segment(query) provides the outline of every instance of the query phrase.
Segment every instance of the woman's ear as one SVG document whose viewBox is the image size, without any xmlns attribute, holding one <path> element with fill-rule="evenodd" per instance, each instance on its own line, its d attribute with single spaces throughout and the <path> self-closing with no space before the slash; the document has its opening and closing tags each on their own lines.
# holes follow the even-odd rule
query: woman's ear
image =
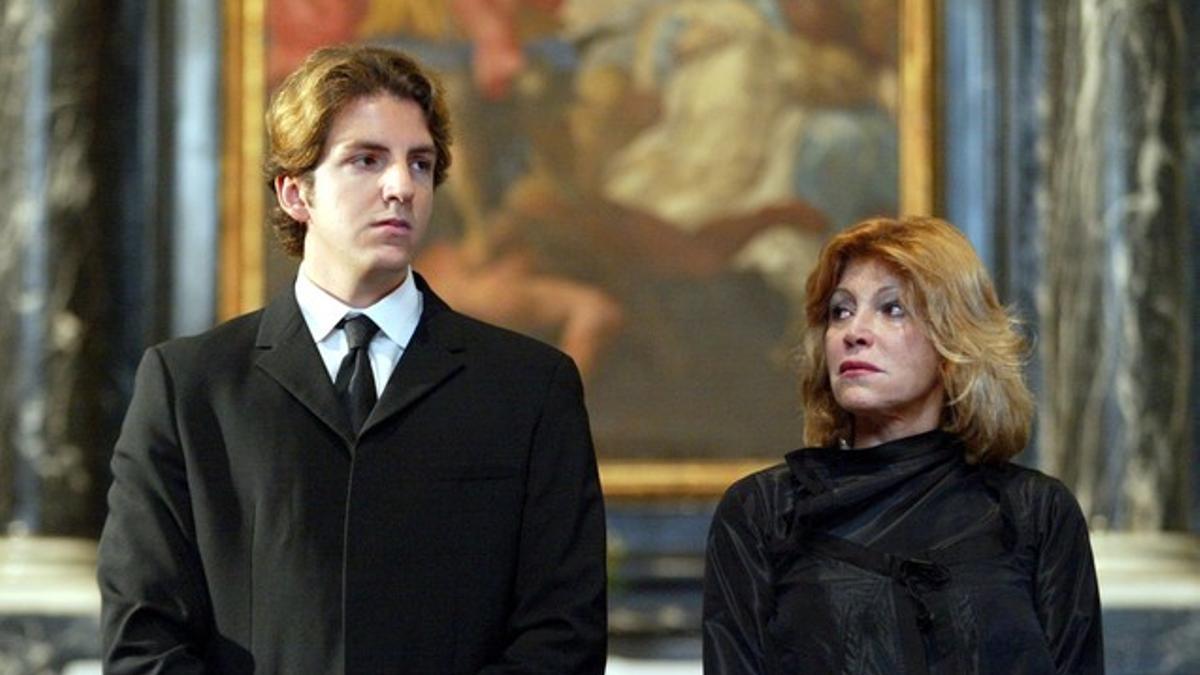
<svg viewBox="0 0 1200 675">
<path fill-rule="evenodd" d="M 306 187 L 299 177 L 287 175 L 275 176 L 274 183 L 276 198 L 278 203 L 285 213 L 298 222 L 307 222 L 309 218 L 309 208 L 306 196 Z"/>
</svg>

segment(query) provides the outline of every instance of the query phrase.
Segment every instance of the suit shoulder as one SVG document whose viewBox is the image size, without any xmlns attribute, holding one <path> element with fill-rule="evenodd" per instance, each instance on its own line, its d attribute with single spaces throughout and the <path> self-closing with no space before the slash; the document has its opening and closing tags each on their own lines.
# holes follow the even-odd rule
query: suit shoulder
<svg viewBox="0 0 1200 675">
<path fill-rule="evenodd" d="M 541 364 L 547 367 L 556 367 L 565 360 L 570 360 L 569 356 L 554 346 L 533 337 L 505 328 L 488 323 L 454 311 L 450 311 L 450 316 L 455 323 L 465 343 L 474 350 L 478 350 L 486 354 L 502 354 L 506 360 L 514 360 L 526 367 Z"/>
<path fill-rule="evenodd" d="M 190 363 L 197 360 L 205 360 L 211 364 L 222 363 L 222 357 L 237 353 L 244 354 L 254 345 L 264 310 L 260 310 L 236 317 L 195 335 L 174 338 L 158 344 L 151 348 L 160 353 L 167 363 Z"/>
</svg>

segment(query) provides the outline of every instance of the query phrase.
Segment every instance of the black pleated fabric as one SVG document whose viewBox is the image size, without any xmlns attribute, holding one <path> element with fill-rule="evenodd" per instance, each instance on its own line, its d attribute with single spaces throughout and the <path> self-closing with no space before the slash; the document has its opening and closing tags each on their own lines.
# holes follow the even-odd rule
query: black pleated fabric
<svg viewBox="0 0 1200 675">
<path fill-rule="evenodd" d="M 716 511 L 710 533 L 705 584 L 704 653 L 705 673 L 875 673 L 900 674 L 1103 673 L 1099 599 L 1086 527 L 1076 501 L 1061 483 L 1038 472 L 1013 465 L 976 466 L 965 463 L 962 445 L 949 433 L 934 431 L 864 450 L 804 449 L 787 454 L 786 462 L 743 479 L 730 488 Z"/>
</svg>

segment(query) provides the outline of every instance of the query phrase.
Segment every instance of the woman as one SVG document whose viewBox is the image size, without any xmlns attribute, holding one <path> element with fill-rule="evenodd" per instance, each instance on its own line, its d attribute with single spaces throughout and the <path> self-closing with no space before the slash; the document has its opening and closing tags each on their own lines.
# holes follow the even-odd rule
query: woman
<svg viewBox="0 0 1200 675">
<path fill-rule="evenodd" d="M 786 462 L 735 482 L 718 506 L 709 535 L 704 604 L 705 673 L 954 673 L 1102 673 L 1101 611 L 1086 525 L 1076 501 L 1058 480 L 1008 462 L 1027 442 L 1034 404 L 1021 376 L 1025 346 L 970 244 L 951 224 L 933 218 L 868 219 L 829 240 L 807 282 L 803 382 L 806 448 L 787 454 Z"/>
</svg>

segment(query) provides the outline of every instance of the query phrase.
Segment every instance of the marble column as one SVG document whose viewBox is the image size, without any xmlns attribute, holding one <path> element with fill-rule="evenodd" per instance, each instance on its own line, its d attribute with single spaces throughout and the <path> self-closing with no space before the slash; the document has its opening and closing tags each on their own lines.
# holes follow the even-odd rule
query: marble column
<svg viewBox="0 0 1200 675">
<path fill-rule="evenodd" d="M 0 646 L 0 672 L 52 672 L 61 625 L 73 622 L 83 631 L 100 604 L 94 580 L 95 534 L 100 513 L 99 498 L 104 482 L 95 444 L 104 438 L 103 426 L 96 424 L 94 389 L 86 385 L 103 357 L 94 351 L 93 327 L 78 307 L 95 306 L 102 268 L 95 250 L 105 225 L 96 208 L 97 185 L 93 155 L 96 120 L 95 40 L 96 11 L 77 1 L 7 0 L 0 4 L 0 224 Z"/>
<path fill-rule="evenodd" d="M 1188 171 L 1184 193 L 1188 195 L 1188 220 L 1191 224 L 1191 244 L 1189 276 L 1192 280 L 1192 399 L 1194 412 L 1200 397 L 1200 310 L 1196 309 L 1200 299 L 1200 40 L 1193 39 L 1188 42 L 1188 56 L 1185 65 L 1187 75 L 1187 143 Z M 1200 414 L 1192 412 L 1192 438 L 1193 446 L 1190 477 L 1192 494 L 1191 524 L 1193 531 L 1200 532 Z M 1200 35 L 1200 3 L 1186 3 L 1183 7 L 1184 35 Z"/>
<path fill-rule="evenodd" d="M 221 3 L 130 0 L 0 0 L 0 283 L 0 672 L 67 672 L 70 662 L 97 656 L 99 594 L 95 579 L 96 539 L 104 519 L 111 450 L 132 389 L 135 368 L 146 345 L 211 322 L 213 277 L 207 244 L 215 234 L 215 125 L 205 124 L 218 112 L 215 33 Z"/>
<path fill-rule="evenodd" d="M 95 128 L 95 39 L 87 39 L 98 10 L 83 2 L 46 2 L 42 0 L 7 0 L 0 8 L 0 158 L 0 281 L 0 536 L 89 537 L 96 533 L 97 492 L 103 488 L 90 442 L 97 437 L 84 382 L 91 372 L 88 349 L 91 325 L 76 307 L 92 299 L 103 269 L 91 262 L 104 227 L 95 213 L 96 180 L 92 150 Z"/>
<path fill-rule="evenodd" d="M 1042 275 L 1036 290 L 1043 385 L 1039 438 L 1041 465 L 1072 487 L 1094 528 L 1137 532 L 1186 529 L 1189 508 L 1191 311 L 1184 188 L 1184 37 L 1177 0 L 1065 0 L 1044 3 L 1047 74 L 1039 149 L 1043 179 L 1038 195 Z"/>
</svg>

